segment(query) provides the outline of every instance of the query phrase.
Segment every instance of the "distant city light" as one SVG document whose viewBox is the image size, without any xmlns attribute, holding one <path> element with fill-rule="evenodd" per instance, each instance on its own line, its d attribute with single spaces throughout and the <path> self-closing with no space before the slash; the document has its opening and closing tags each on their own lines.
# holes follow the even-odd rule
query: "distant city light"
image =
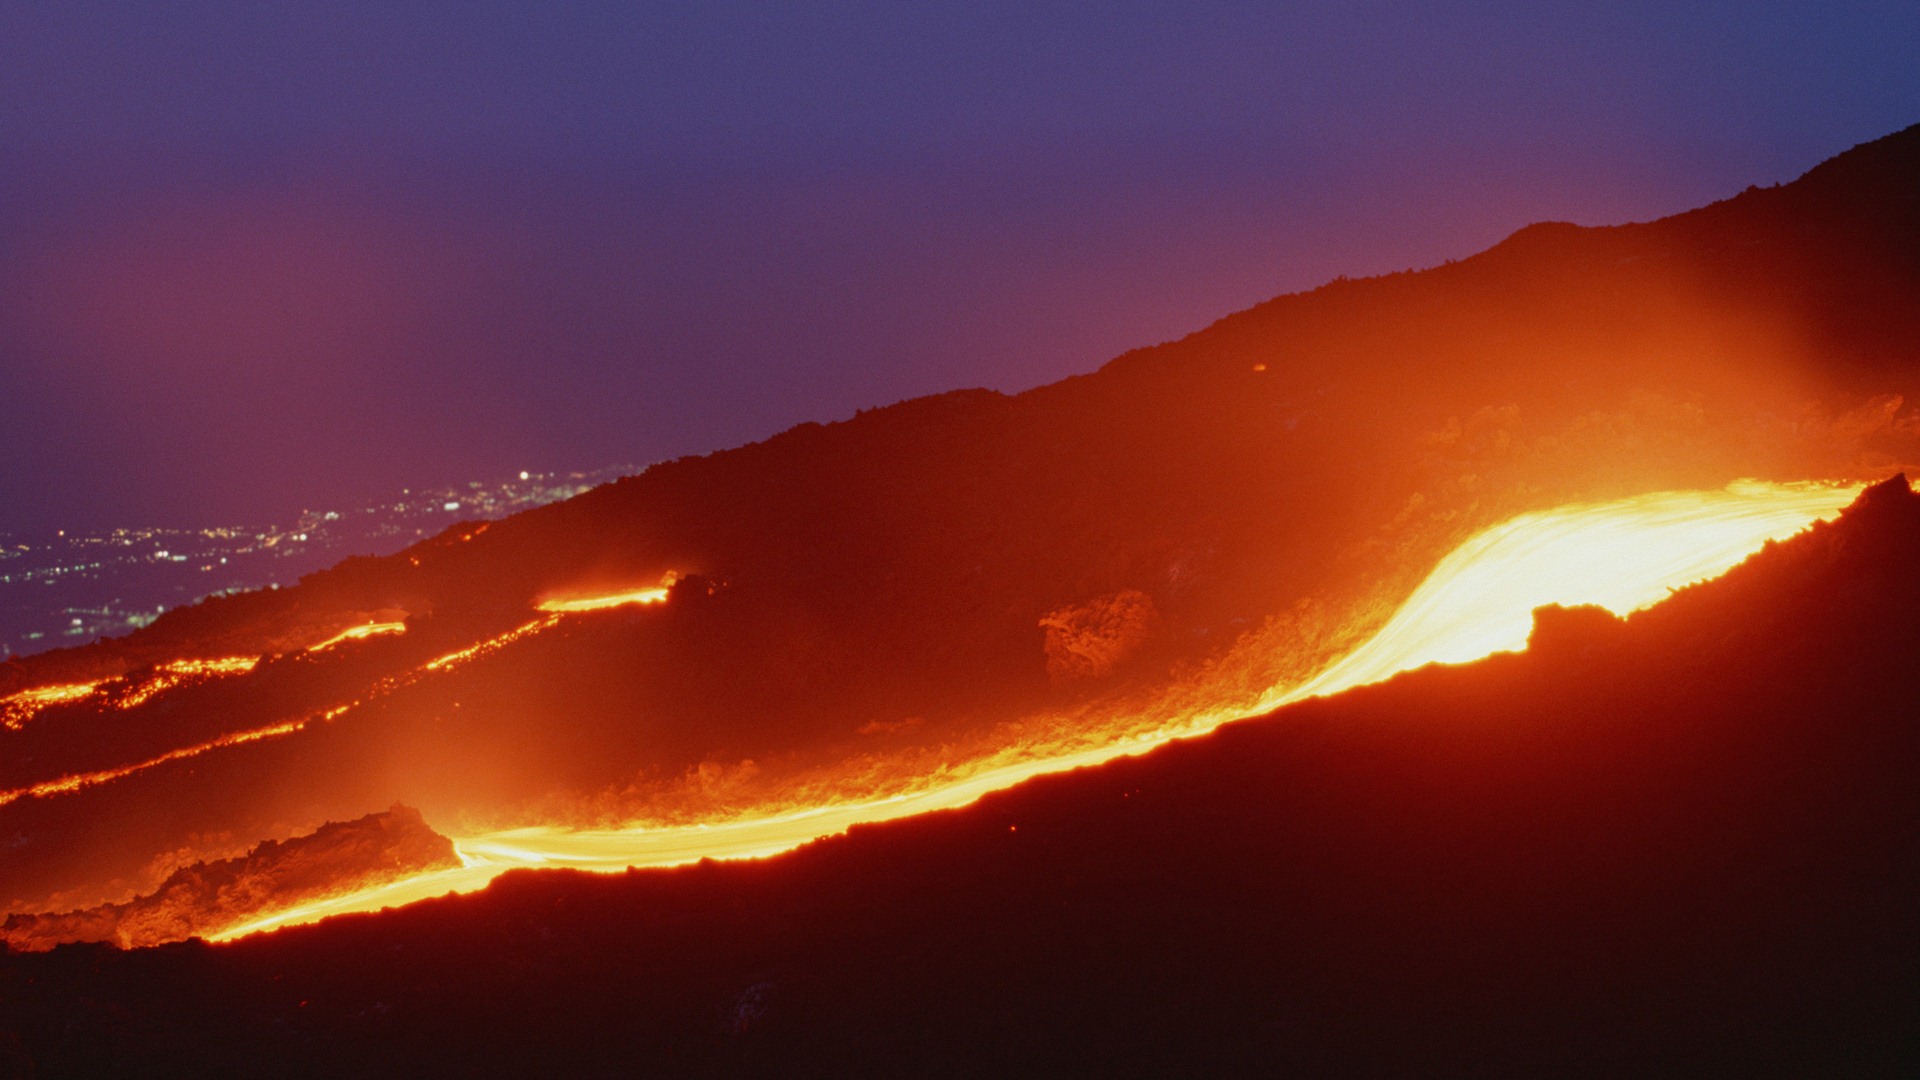
<svg viewBox="0 0 1920 1080">
<path fill-rule="evenodd" d="M 455 514 L 492 520 L 573 495 L 599 481 L 640 471 L 629 465 L 576 474 L 553 474 L 554 484 L 529 469 L 508 472 L 506 481 L 466 481 L 430 489 L 408 488 L 398 497 L 344 511 L 303 509 L 296 522 L 255 527 L 203 526 L 181 529 L 121 526 L 93 534 L 61 529 L 52 543 L 28 544 L 7 536 L 0 549 L 6 572 L 0 574 L 0 660 L 49 645 L 123 634 L 144 626 L 174 607 L 189 606 L 201 598 L 277 587 L 353 553 L 380 555 L 439 530 L 425 526 L 429 514 Z M 174 563 L 199 571 L 189 581 L 178 576 Z"/>
</svg>

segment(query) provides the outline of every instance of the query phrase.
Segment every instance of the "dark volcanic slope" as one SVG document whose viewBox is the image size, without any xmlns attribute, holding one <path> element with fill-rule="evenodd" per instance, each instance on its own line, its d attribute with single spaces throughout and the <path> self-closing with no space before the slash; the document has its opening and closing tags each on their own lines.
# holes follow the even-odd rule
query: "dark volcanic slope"
<svg viewBox="0 0 1920 1080">
<path fill-rule="evenodd" d="M 1900 480 L 1874 489 L 1845 515 L 1624 623 L 1595 610 L 1544 612 L 1530 653 L 1422 671 L 1129 761 L 1026 785 L 965 810 L 870 828 L 773 860 L 601 878 L 571 874 L 512 874 L 484 894 L 334 922 L 217 950 L 196 943 L 127 954 L 90 946 L 4 960 L 0 1046 L 34 1076 L 90 1075 L 126 1067 L 243 1074 L 942 1075 L 1909 1075 L 1919 1063 L 1920 793 L 1920 691 L 1910 661 L 1920 643 L 1920 500 Z"/>
<path fill-rule="evenodd" d="M 81 700 L 0 739 L 0 769 L 13 789 L 150 759 L 185 743 L 329 713 L 386 677 L 525 621 L 529 603 L 549 591 L 653 582 L 669 568 L 726 582 L 667 610 L 585 618 L 288 736 L 224 749 L 53 799 L 23 798 L 0 807 L 0 835 L 23 838 L 0 870 L 0 904 L 117 879 L 136 889 L 157 855 L 221 836 L 227 852 L 404 801 L 437 822 L 564 793 L 648 793 L 698 767 L 773 780 L 851 757 L 955 744 L 994 722 L 1163 684 L 1268 627 L 1259 655 L 1297 661 L 1325 644 L 1299 628 L 1342 628 L 1401 595 L 1466 532 L 1529 508 L 1749 477 L 1792 479 L 1883 473 L 1920 459 L 1920 249 L 1920 126 L 1843 154 L 1796 181 L 1656 222 L 1605 229 L 1541 224 L 1462 262 L 1281 297 L 1176 342 L 1126 354 L 1096 373 L 1014 396 L 974 390 L 907 402 L 828 426 L 804 425 L 757 445 L 678 462 L 488 527 L 461 527 L 393 558 L 351 560 L 294 588 L 220 600 L 171 614 L 123 641 L 0 665 L 0 690 L 119 674 L 182 656 L 283 656 L 246 675 L 158 695 L 129 713 Z M 1098 664 L 1059 663 L 1044 625 L 1126 626 Z M 296 651 L 354 621 L 407 613 L 408 634 L 313 658 Z"/>
</svg>

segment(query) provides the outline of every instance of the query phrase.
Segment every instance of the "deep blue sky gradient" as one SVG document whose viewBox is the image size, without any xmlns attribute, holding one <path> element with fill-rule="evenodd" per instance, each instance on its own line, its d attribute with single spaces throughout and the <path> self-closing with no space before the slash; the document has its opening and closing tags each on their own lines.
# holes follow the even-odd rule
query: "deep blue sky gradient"
<svg viewBox="0 0 1920 1080">
<path fill-rule="evenodd" d="M 263 520 L 421 483 L 698 453 L 922 393 L 976 384 L 1016 390 L 1089 369 L 1125 349 L 1176 337 L 1274 294 L 1471 254 L 1534 219 L 1606 223 L 1655 217 L 1796 175 L 1831 154 L 1920 120 L 1920 6 L 1909 3 L 1369 4 L 1285 4 L 178 3 L 4 3 L 0 18 L 0 529 Z"/>
</svg>

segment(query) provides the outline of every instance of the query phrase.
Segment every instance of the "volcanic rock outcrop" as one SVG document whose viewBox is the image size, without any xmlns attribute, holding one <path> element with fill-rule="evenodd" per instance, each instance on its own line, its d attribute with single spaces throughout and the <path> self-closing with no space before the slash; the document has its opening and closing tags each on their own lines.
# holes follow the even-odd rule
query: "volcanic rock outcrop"
<svg viewBox="0 0 1920 1080">
<path fill-rule="evenodd" d="M 124 947 L 146 946 L 224 930 L 256 916 L 338 891 L 459 865 L 452 843 L 428 827 L 416 809 L 399 806 L 349 822 L 329 823 L 307 836 L 261 843 L 239 858 L 199 863 L 174 871 L 156 890 L 127 902 L 62 913 L 10 915 L 0 927 L 0 941 L 15 950 L 47 949 L 66 942 L 111 942 Z"/>
</svg>

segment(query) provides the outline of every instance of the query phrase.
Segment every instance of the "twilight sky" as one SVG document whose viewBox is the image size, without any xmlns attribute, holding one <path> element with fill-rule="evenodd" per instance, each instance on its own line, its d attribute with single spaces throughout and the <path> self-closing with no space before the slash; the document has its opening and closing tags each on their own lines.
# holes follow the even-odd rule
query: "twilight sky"
<svg viewBox="0 0 1920 1080">
<path fill-rule="evenodd" d="M 1793 176 L 1847 147 L 1920 121 L 1920 4 L 1898 2 L 1524 3 L 821 3 L 153 3 L 4 0 L 0 24 L 0 530 L 261 521 L 370 498 L 412 484 L 659 459 L 751 441 L 798 422 L 966 385 L 1017 390 L 1092 368 L 1125 349 L 1176 337 L 1276 293 L 1469 255 L 1535 219 L 1599 224 L 1655 217 Z"/>
</svg>

